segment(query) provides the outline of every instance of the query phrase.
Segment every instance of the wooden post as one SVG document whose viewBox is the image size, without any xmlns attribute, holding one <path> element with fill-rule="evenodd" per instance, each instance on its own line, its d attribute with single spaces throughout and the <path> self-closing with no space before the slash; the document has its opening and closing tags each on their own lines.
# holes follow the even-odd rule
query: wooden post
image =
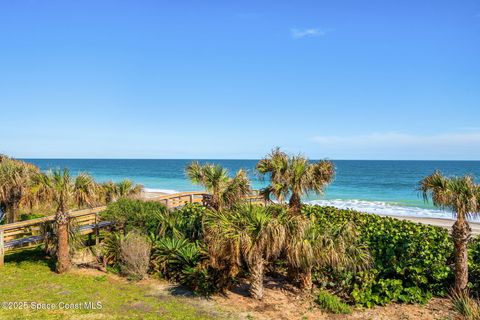
<svg viewBox="0 0 480 320">
<path fill-rule="evenodd" d="M 191 193 L 189 199 L 191 204 L 192 203 L 194 202 L 194 195 L 192 194 Z"/>
<path fill-rule="evenodd" d="M 4 241 L 4 231 L 2 228 L 0 231 L 0 267 L 3 267 L 4 265 L 4 256 L 5 252 Z"/>
<path fill-rule="evenodd" d="M 95 245 L 98 246 L 99 244 L 99 235 L 98 218 L 98 214 L 99 213 L 95 212 L 95 230 L 94 228 L 95 236 Z"/>
</svg>

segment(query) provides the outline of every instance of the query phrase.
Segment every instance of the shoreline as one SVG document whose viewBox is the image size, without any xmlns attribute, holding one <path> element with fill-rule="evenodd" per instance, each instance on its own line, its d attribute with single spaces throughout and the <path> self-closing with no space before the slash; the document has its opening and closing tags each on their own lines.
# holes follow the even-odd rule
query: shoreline
<svg viewBox="0 0 480 320">
<path fill-rule="evenodd" d="M 390 217 L 395 218 L 401 220 L 406 220 L 418 223 L 441 227 L 451 230 L 452 226 L 455 221 L 454 219 L 443 218 L 431 217 L 418 217 L 410 216 L 394 215 L 390 215 L 378 213 L 367 213 L 368 214 L 375 214 L 384 217 Z M 167 195 L 171 193 L 156 191 L 143 191 L 142 196 L 143 199 L 150 200 L 160 196 Z M 480 222 L 468 222 L 472 230 L 472 236 L 480 235 Z M 360 209 L 356 211 L 361 211 Z"/>
</svg>

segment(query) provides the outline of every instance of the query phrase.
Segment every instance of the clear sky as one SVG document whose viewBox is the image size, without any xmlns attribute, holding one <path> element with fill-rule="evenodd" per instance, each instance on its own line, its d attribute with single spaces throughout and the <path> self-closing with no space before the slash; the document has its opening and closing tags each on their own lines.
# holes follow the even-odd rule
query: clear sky
<svg viewBox="0 0 480 320">
<path fill-rule="evenodd" d="M 480 1 L 357 0 L 305 1 L 88 1 L 6 0 L 0 3 L 0 152 L 19 157 L 126 158 L 259 158 L 276 145 L 292 152 L 302 152 L 312 158 L 357 159 L 480 159 Z"/>
</svg>

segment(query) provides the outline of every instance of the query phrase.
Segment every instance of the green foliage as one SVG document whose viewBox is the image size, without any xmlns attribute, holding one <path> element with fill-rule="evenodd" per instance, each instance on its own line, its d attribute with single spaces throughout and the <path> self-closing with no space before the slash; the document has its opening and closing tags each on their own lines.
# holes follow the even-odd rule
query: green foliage
<svg viewBox="0 0 480 320">
<path fill-rule="evenodd" d="M 20 221 L 25 221 L 34 219 L 46 217 L 45 216 L 44 214 L 30 213 L 24 213 L 20 215 Z"/>
<path fill-rule="evenodd" d="M 101 213 L 101 218 L 106 221 L 113 221 L 118 229 L 122 230 L 127 233 L 133 230 L 137 230 L 146 234 L 155 233 L 159 224 L 167 210 L 163 204 L 157 202 L 136 200 L 123 198 L 109 205 L 106 210 Z"/>
<path fill-rule="evenodd" d="M 480 280 L 479 282 L 480 276 L 480 237 L 478 237 L 473 239 L 470 243 L 468 253 L 469 262 L 468 265 L 469 271 L 470 289 L 475 296 L 480 296 Z"/>
<path fill-rule="evenodd" d="M 386 304 L 391 301 L 414 303 L 425 303 L 433 295 L 445 296 L 452 282 L 453 278 L 451 265 L 452 261 L 453 245 L 447 230 L 442 228 L 370 214 L 366 214 L 350 210 L 341 210 L 331 207 L 305 206 L 302 211 L 309 216 L 314 216 L 318 224 L 325 228 L 331 228 L 342 224 L 348 221 L 354 223 L 360 236 L 361 241 L 367 245 L 373 258 L 373 265 L 371 269 L 362 272 L 352 273 L 345 271 L 341 274 L 335 273 L 325 275 L 325 270 L 318 270 L 317 277 L 336 287 L 340 287 L 343 291 L 354 303 L 366 306 Z"/>
<path fill-rule="evenodd" d="M 109 232 L 102 243 L 102 252 L 104 263 L 108 266 L 117 267 L 120 260 L 121 248 L 121 243 L 124 237 L 123 235 L 118 232 Z"/>
<path fill-rule="evenodd" d="M 467 320 L 480 320 L 480 302 L 474 299 L 467 293 L 454 293 L 450 297 L 453 305 L 453 309 L 459 313 Z"/>
<path fill-rule="evenodd" d="M 168 279 L 176 281 L 183 285 L 187 286 L 195 292 L 204 295 L 208 295 L 219 290 L 217 278 L 217 272 L 206 264 L 208 257 L 207 253 L 198 242 L 192 242 L 186 239 L 164 238 L 160 238 L 155 241 L 152 250 L 151 263 L 153 272 L 158 274 Z"/>
<path fill-rule="evenodd" d="M 206 208 L 198 204 L 188 204 L 180 208 L 176 209 L 167 215 L 164 215 L 162 220 L 159 225 L 157 234 L 161 237 L 168 237 L 185 238 L 194 241 L 198 240 L 202 238 L 202 220 Z"/>
<path fill-rule="evenodd" d="M 338 297 L 325 290 L 321 290 L 316 296 L 315 301 L 319 306 L 319 307 L 328 312 L 338 314 L 350 314 L 351 310 L 349 306 L 345 303 Z"/>
</svg>

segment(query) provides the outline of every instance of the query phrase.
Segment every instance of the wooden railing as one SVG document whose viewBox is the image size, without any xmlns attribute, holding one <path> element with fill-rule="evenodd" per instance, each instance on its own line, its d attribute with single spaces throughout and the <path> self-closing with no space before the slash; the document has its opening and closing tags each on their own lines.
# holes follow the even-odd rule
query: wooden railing
<svg viewBox="0 0 480 320">
<path fill-rule="evenodd" d="M 149 201 L 154 201 L 162 203 L 169 208 L 173 208 L 180 207 L 188 203 L 204 203 L 204 197 L 208 195 L 208 193 L 202 192 L 181 192 L 178 193 L 163 195 L 156 197 L 148 198 Z"/>
<path fill-rule="evenodd" d="M 50 223 L 54 222 L 56 216 L 52 215 L 41 218 L 18 222 L 4 225 L 0 225 L 0 266 L 3 265 L 3 260 L 5 252 L 11 250 L 19 248 L 26 248 L 31 247 L 43 242 L 48 235 L 45 229 L 45 226 Z M 81 234 L 88 234 L 95 233 L 96 237 L 96 242 L 98 242 L 98 233 L 99 229 L 111 224 L 108 222 L 101 222 L 98 216 L 98 213 L 104 210 L 105 206 L 89 209 L 82 210 L 71 212 L 69 215 L 78 231 Z"/>
<path fill-rule="evenodd" d="M 55 215 L 24 221 L 2 225 L 0 225 L 0 266 L 3 266 L 5 252 L 10 250 L 35 246 L 44 241 L 46 236 L 44 228 L 46 224 L 54 222 Z M 75 211 L 71 212 L 69 215 L 72 220 L 74 225 L 81 234 L 90 234 L 94 233 L 96 238 L 96 243 L 98 243 L 98 234 L 100 229 L 109 226 L 111 223 L 107 221 L 100 221 L 98 214 L 107 207 L 103 206 L 90 209 Z M 157 201 L 163 203 L 166 207 L 171 209 L 183 206 L 189 203 L 205 203 L 205 199 L 210 194 L 203 192 L 183 192 L 172 194 L 145 199 L 151 201 Z M 245 201 L 254 204 L 266 205 L 267 203 L 262 196 L 255 194 L 250 196 L 245 197 Z"/>
<path fill-rule="evenodd" d="M 179 193 L 164 195 L 147 199 L 150 201 L 154 201 L 161 202 L 169 208 L 175 208 L 183 206 L 188 203 L 198 203 L 205 204 L 205 200 L 210 194 L 203 192 L 183 192 Z M 265 205 L 267 202 L 263 197 L 257 193 L 244 197 L 244 201 L 248 202 L 248 203 Z"/>
</svg>

